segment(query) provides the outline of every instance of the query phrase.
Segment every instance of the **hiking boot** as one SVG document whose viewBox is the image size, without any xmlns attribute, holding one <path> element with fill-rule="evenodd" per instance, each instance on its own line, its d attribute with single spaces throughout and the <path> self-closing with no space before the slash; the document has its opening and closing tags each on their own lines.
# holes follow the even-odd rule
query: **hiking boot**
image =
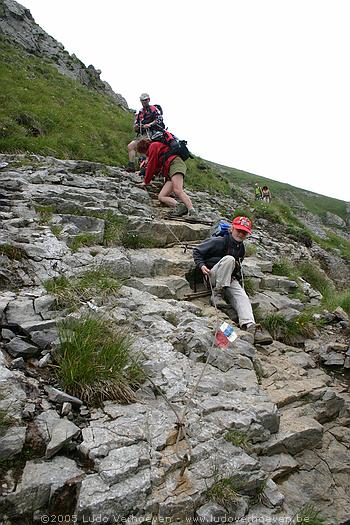
<svg viewBox="0 0 350 525">
<path fill-rule="evenodd" d="M 132 173 L 130 172 L 135 172 L 135 163 L 133 161 L 129 161 L 127 167 L 126 166 L 126 171 Z"/>
<path fill-rule="evenodd" d="M 179 203 L 175 208 L 174 210 L 170 212 L 167 216 L 167 218 L 176 218 L 181 217 L 187 214 L 188 210 L 184 203 Z"/>
<path fill-rule="evenodd" d="M 251 324 L 246 330 L 247 332 L 252 334 L 254 337 L 254 344 L 267 345 L 271 344 L 273 341 L 271 335 L 258 324 Z"/>
<path fill-rule="evenodd" d="M 219 308 L 223 308 L 227 306 L 227 304 L 222 295 L 222 291 L 214 289 L 210 298 L 210 304 L 215 307 L 221 309 Z"/>
<path fill-rule="evenodd" d="M 188 212 L 186 218 L 189 222 L 193 221 L 194 222 L 198 221 L 199 218 L 197 213 L 193 207 L 192 209 L 188 210 Z"/>
</svg>

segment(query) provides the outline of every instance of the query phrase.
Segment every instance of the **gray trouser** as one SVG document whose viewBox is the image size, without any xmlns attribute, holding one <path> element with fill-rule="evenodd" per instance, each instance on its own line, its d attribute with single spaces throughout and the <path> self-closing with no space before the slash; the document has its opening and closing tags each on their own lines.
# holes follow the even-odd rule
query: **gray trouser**
<svg viewBox="0 0 350 525">
<path fill-rule="evenodd" d="M 210 276 L 213 287 L 219 290 L 225 287 L 225 297 L 232 306 L 237 311 L 240 326 L 248 324 L 255 323 L 254 317 L 250 301 L 246 293 L 235 278 L 231 276 L 235 268 L 235 261 L 234 257 L 227 255 L 222 258 L 211 270 Z"/>
</svg>

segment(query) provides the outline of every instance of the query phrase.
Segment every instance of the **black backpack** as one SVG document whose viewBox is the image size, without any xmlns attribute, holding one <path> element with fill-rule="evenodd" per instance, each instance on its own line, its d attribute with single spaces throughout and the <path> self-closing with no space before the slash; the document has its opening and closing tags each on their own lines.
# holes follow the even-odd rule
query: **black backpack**
<svg viewBox="0 0 350 525">
<path fill-rule="evenodd" d="M 193 158 L 193 156 L 190 152 L 187 147 L 187 141 L 178 139 L 178 138 L 168 132 L 157 131 L 151 136 L 151 140 L 163 143 L 169 147 L 169 151 L 162 153 L 163 161 L 164 163 L 170 156 L 174 155 L 178 156 L 185 161 L 190 158 Z M 171 134 L 171 137 L 167 136 Z"/>
</svg>

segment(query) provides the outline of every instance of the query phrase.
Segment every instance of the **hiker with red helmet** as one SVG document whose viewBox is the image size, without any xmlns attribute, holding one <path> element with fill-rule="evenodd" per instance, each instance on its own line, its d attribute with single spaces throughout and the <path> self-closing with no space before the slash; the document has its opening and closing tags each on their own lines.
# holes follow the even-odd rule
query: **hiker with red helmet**
<svg viewBox="0 0 350 525">
<path fill-rule="evenodd" d="M 271 336 L 262 330 L 260 326 L 256 324 L 250 301 L 245 291 L 240 283 L 242 275 L 242 264 L 245 254 L 244 240 L 252 231 L 252 223 L 250 219 L 244 216 L 240 216 L 233 219 L 230 232 L 226 236 L 211 237 L 198 246 L 193 249 L 193 257 L 197 267 L 200 269 L 204 276 L 208 276 L 211 282 L 213 289 L 213 293 L 211 303 L 217 306 L 222 306 L 226 305 L 226 300 L 237 312 L 240 327 L 253 335 L 255 343 L 264 344 L 270 344 L 272 340 Z"/>
<path fill-rule="evenodd" d="M 136 145 L 137 152 L 142 154 L 147 155 L 147 163 L 144 181 L 139 185 L 142 187 L 149 185 L 156 174 L 160 174 L 164 177 L 165 182 L 158 196 L 158 200 L 167 206 L 172 207 L 173 211 L 168 214 L 168 218 L 175 218 L 183 216 L 187 214 L 187 218 L 196 219 L 197 216 L 190 198 L 183 189 L 184 179 L 187 169 L 185 162 L 179 156 L 171 154 L 164 156 L 171 148 L 167 145 L 158 141 L 152 141 L 146 138 L 141 138 Z M 171 195 L 176 195 L 180 201 L 179 204 Z"/>
<path fill-rule="evenodd" d="M 126 170 L 130 172 L 135 172 L 135 161 L 137 140 L 141 137 L 149 138 L 157 130 L 164 129 L 163 117 L 161 107 L 158 105 L 150 105 L 150 97 L 148 93 L 142 93 L 140 96 L 140 100 L 143 108 L 137 113 L 134 123 L 134 130 L 137 134 L 137 138 L 128 144 L 128 150 L 129 162 Z"/>
</svg>

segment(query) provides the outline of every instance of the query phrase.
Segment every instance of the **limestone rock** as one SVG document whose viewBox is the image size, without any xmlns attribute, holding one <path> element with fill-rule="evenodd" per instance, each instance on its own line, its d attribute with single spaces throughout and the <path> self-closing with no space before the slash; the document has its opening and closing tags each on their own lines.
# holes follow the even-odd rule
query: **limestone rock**
<svg viewBox="0 0 350 525">
<path fill-rule="evenodd" d="M 270 438 L 270 440 L 263 445 L 263 452 L 268 455 L 283 453 L 290 453 L 292 456 L 304 449 L 311 449 L 321 444 L 323 432 L 323 427 L 314 419 L 307 417 L 299 416 L 294 410 L 290 409 L 285 411 L 281 417 L 279 432 Z"/>
<path fill-rule="evenodd" d="M 46 509 L 49 503 L 68 481 L 76 478 L 75 483 L 79 483 L 84 475 L 83 471 L 77 467 L 73 460 L 63 457 L 55 457 L 49 462 L 41 460 L 36 460 L 28 461 L 24 468 L 21 481 L 17 486 L 16 491 L 0 499 L 0 505 L 4 503 L 4 508 L 10 509 L 8 515 L 12 518 L 17 518 L 28 513 L 32 513 L 39 509 Z"/>
</svg>

